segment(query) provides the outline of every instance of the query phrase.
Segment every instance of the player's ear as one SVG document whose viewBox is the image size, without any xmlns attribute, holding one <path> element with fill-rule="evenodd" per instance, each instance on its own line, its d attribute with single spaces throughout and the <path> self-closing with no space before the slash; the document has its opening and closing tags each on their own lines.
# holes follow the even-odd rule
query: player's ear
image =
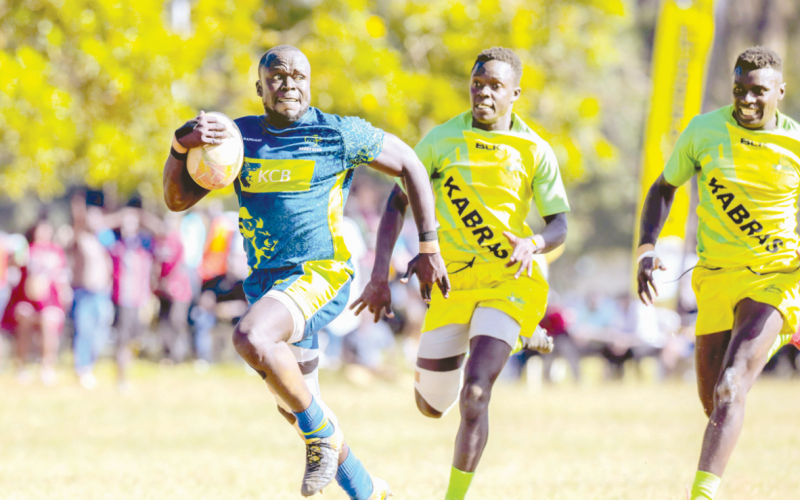
<svg viewBox="0 0 800 500">
<path fill-rule="evenodd" d="M 778 100 L 782 100 L 784 98 L 786 90 L 786 83 L 784 82 L 783 84 L 782 82 L 779 88 L 779 93 Z"/>
<path fill-rule="evenodd" d="M 512 99 L 511 101 L 514 102 L 520 97 L 521 93 L 521 88 L 519 87 L 517 87 L 513 90 Z"/>
<path fill-rule="evenodd" d="M 256 84 L 257 95 L 260 97 L 264 97 L 263 96 L 262 86 L 260 80 L 259 80 L 255 82 Z"/>
</svg>

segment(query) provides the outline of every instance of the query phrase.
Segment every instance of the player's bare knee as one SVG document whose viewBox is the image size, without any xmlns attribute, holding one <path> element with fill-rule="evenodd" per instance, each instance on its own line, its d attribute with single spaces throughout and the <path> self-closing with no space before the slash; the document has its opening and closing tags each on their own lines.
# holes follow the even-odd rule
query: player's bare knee
<svg viewBox="0 0 800 500">
<path fill-rule="evenodd" d="M 715 397 L 715 401 L 717 405 L 732 405 L 738 398 L 742 396 L 741 387 L 742 378 L 736 367 L 730 367 L 725 370 L 721 379 L 716 386 Z"/>
<path fill-rule="evenodd" d="M 422 415 L 431 418 L 435 418 L 437 419 L 442 417 L 443 413 L 430 406 L 423 396 L 419 392 L 415 390 L 415 397 L 416 405 Z"/>
<path fill-rule="evenodd" d="M 235 327 L 232 338 L 234 346 L 238 354 L 252 366 L 255 363 L 259 365 L 264 361 L 269 359 L 272 351 L 281 341 L 275 336 L 269 334 L 269 329 L 262 326 L 257 327 L 250 321 L 241 320 Z"/>
<path fill-rule="evenodd" d="M 462 412 L 465 418 L 476 418 L 484 413 L 488 410 L 491 390 L 489 384 L 466 382 L 461 392 L 461 402 Z"/>
</svg>

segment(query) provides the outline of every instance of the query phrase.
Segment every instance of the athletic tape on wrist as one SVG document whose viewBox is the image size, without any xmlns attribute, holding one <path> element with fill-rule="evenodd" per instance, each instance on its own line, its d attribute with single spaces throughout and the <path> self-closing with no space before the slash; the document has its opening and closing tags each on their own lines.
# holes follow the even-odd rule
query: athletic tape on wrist
<svg viewBox="0 0 800 500">
<path fill-rule="evenodd" d="M 433 230 L 435 231 L 430 231 L 419 233 L 419 241 L 422 242 L 437 241 L 438 239 L 438 235 L 437 231 Z"/>
<path fill-rule="evenodd" d="M 419 254 L 428 254 L 439 253 L 440 249 L 438 240 L 434 241 L 420 242 L 419 249 Z"/>
<path fill-rule="evenodd" d="M 172 147 L 174 150 L 180 154 L 188 153 L 188 149 L 179 142 L 176 136 L 173 136 Z"/>
<path fill-rule="evenodd" d="M 188 157 L 188 153 L 180 153 L 176 151 L 174 147 L 171 147 L 171 151 L 170 154 L 175 158 L 178 160 L 182 161 L 186 161 L 187 157 Z"/>
<path fill-rule="evenodd" d="M 535 246 L 534 253 L 537 253 L 543 250 L 544 250 L 546 244 L 543 237 L 539 234 L 532 236 L 532 242 L 533 242 Z"/>
</svg>

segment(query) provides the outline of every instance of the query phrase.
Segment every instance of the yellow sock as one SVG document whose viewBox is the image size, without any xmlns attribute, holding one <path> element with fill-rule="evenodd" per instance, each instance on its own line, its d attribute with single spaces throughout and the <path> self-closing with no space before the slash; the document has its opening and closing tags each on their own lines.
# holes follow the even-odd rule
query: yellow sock
<svg viewBox="0 0 800 500">
<path fill-rule="evenodd" d="M 452 467 L 451 470 L 450 480 L 445 500 L 464 500 L 470 485 L 472 479 L 474 475 L 474 472 L 464 472 Z"/>
<path fill-rule="evenodd" d="M 691 500 L 714 500 L 714 498 L 720 485 L 721 479 L 715 475 L 708 472 L 698 470 L 695 477 L 691 492 Z"/>
</svg>

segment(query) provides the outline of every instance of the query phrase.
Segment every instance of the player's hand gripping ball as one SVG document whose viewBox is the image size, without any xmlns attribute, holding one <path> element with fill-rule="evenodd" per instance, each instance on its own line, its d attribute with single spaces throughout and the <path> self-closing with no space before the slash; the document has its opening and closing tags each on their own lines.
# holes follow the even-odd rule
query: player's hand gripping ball
<svg viewBox="0 0 800 500">
<path fill-rule="evenodd" d="M 189 149 L 186 164 L 188 172 L 194 181 L 203 188 L 210 190 L 218 190 L 230 185 L 239 174 L 243 163 L 244 153 L 243 139 L 240 130 L 233 120 L 224 114 L 216 112 L 211 112 L 206 115 L 215 118 L 217 123 L 225 125 L 224 137 L 212 144 L 207 144 Z"/>
</svg>

